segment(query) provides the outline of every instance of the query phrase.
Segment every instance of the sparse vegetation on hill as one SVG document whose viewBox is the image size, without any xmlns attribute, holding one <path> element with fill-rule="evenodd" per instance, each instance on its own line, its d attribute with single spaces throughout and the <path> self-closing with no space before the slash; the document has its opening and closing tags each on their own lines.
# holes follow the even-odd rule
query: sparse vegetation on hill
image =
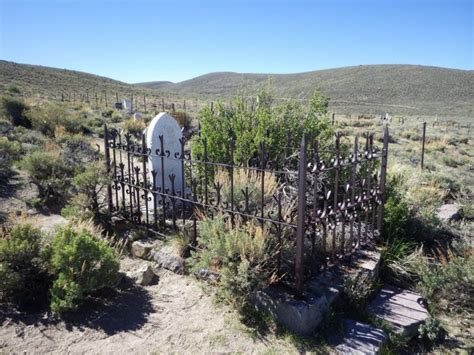
<svg viewBox="0 0 474 355">
<path fill-rule="evenodd" d="M 329 109 L 341 113 L 365 113 L 378 114 L 386 112 L 411 116 L 418 115 L 439 116 L 446 119 L 457 117 L 466 119 L 473 116 L 473 103 L 474 71 L 412 65 L 365 65 L 292 74 L 258 74 L 223 72 L 206 74 L 192 79 L 177 83 L 158 81 L 132 85 L 107 78 L 76 71 L 0 61 L 0 92 L 16 95 L 47 98 L 61 100 L 61 95 L 74 94 L 77 103 L 80 99 L 80 95 L 88 95 L 90 106 L 95 105 L 95 92 L 101 100 L 106 100 L 103 93 L 107 91 L 109 104 L 115 101 L 115 93 L 118 93 L 120 99 L 129 98 L 134 95 L 138 105 L 142 106 L 143 94 L 150 98 L 147 109 L 151 110 L 151 97 L 155 98 L 154 104 L 159 106 L 162 97 L 167 101 L 198 98 L 203 102 L 219 99 L 229 100 L 235 95 L 252 96 L 271 79 L 275 97 L 283 99 L 309 99 L 315 89 L 320 89 L 323 94 L 331 98 Z M 188 105 L 188 110 L 196 110 L 195 106 Z"/>
<path fill-rule="evenodd" d="M 411 65 L 363 65 L 355 67 L 349 67 L 292 74 L 258 74 L 225 72 L 208 74 L 161 88 L 167 91 L 183 95 L 198 94 L 214 97 L 230 97 L 239 93 L 251 96 L 271 78 L 275 96 L 280 98 L 309 99 L 315 89 L 319 88 L 323 94 L 331 98 L 330 109 L 339 113 L 351 113 L 355 112 L 379 114 L 385 112 L 409 115 L 434 115 L 472 117 L 474 97 L 473 91 L 474 83 L 474 71 Z M 138 85 L 154 88 L 154 82 Z"/>
</svg>

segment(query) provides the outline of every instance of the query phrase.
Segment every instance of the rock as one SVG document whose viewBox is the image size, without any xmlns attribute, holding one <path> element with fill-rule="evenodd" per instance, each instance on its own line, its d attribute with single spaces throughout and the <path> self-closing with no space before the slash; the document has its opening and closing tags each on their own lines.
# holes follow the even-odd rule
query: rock
<svg viewBox="0 0 474 355">
<path fill-rule="evenodd" d="M 136 241 L 132 243 L 131 252 L 131 254 L 135 257 L 143 259 L 148 259 L 150 255 L 150 253 L 154 245 L 139 241 Z"/>
<path fill-rule="evenodd" d="M 52 215 L 44 216 L 38 216 L 35 225 L 39 227 L 41 231 L 47 234 L 51 234 L 55 232 L 57 228 L 64 227 L 68 225 L 68 220 L 63 217 L 59 215 L 51 214 Z"/>
<path fill-rule="evenodd" d="M 453 221 L 458 220 L 460 219 L 459 208 L 454 204 L 444 204 L 437 209 L 437 218 L 442 221 L 445 222 Z"/>
<path fill-rule="evenodd" d="M 257 309 L 268 313 L 280 324 L 284 326 L 293 333 L 304 336 L 311 335 L 322 320 L 324 315 L 331 303 L 339 293 L 335 288 L 326 288 L 319 293 L 306 293 L 303 299 L 296 299 L 289 290 L 278 286 L 271 286 L 262 291 L 258 291 L 252 298 L 253 303 Z"/>
<path fill-rule="evenodd" d="M 199 269 L 194 273 L 196 277 L 202 280 L 208 281 L 211 282 L 215 282 L 219 281 L 220 277 L 221 276 L 217 273 L 207 269 Z"/>
<path fill-rule="evenodd" d="M 178 274 L 184 274 L 185 264 L 184 260 L 182 257 L 174 255 L 170 253 L 160 249 L 161 250 L 156 250 L 152 252 L 151 256 L 154 261 L 156 261 L 158 267 L 162 267 L 171 271 Z"/>
<path fill-rule="evenodd" d="M 383 330 L 373 327 L 373 326 L 352 320 L 347 319 L 343 321 L 344 332 L 343 339 L 339 341 L 335 348 L 336 352 L 340 354 L 378 354 L 383 343 L 387 341 L 387 335 Z"/>
<path fill-rule="evenodd" d="M 121 223 L 127 220 L 121 216 L 112 216 L 111 219 L 111 223 L 113 224 L 117 223 Z"/>
<path fill-rule="evenodd" d="M 381 258 L 381 254 L 375 250 L 371 250 L 361 249 L 352 254 L 353 261 L 351 266 L 354 272 L 354 277 L 359 278 L 359 280 L 365 280 L 371 284 L 374 284 L 378 279 L 380 270 Z"/>
<path fill-rule="evenodd" d="M 30 217 L 31 216 L 38 214 L 38 211 L 35 209 L 29 209 L 28 211 L 27 209 L 27 213 Z"/>
<path fill-rule="evenodd" d="M 402 336 L 409 338 L 413 337 L 417 333 L 418 327 L 429 318 L 429 314 L 426 308 L 423 304 L 421 295 L 389 285 L 385 285 L 369 305 L 367 309 L 369 314 L 383 321 L 396 333 Z"/>
<path fill-rule="evenodd" d="M 155 280 L 156 279 L 156 275 L 150 265 L 144 265 L 137 270 L 133 272 L 127 273 L 127 276 L 133 280 L 134 280 L 136 284 L 143 286 L 147 286 L 152 284 Z"/>
</svg>

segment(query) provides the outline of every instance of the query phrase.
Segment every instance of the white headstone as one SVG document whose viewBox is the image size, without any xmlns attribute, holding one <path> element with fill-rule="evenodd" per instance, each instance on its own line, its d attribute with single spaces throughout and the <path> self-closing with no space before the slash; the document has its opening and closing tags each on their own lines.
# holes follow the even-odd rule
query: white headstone
<svg viewBox="0 0 474 355">
<path fill-rule="evenodd" d="M 135 112 L 132 117 L 135 120 L 141 120 L 143 119 L 143 115 L 139 112 Z"/>
<path fill-rule="evenodd" d="M 157 173 L 156 178 L 156 188 L 162 188 L 163 182 L 163 177 L 162 173 L 164 173 L 164 188 L 169 190 L 168 194 L 172 194 L 172 185 L 170 176 L 174 174 L 174 186 L 176 195 L 181 196 L 183 177 L 181 167 L 181 161 L 177 159 L 181 153 L 181 145 L 180 140 L 182 137 L 182 132 L 177 122 L 172 116 L 165 112 L 161 112 L 152 119 L 146 130 L 146 141 L 147 147 L 151 149 L 151 154 L 149 160 L 150 171 L 154 169 Z M 157 149 L 161 151 L 161 147 L 160 136 L 163 136 L 163 149 L 165 153 L 162 167 L 161 157 L 157 154 Z M 185 185 L 185 193 L 187 193 L 187 188 Z M 150 180 L 152 183 L 152 178 L 150 173 Z M 158 197 L 158 201 L 161 199 Z"/>
<path fill-rule="evenodd" d="M 123 109 L 130 113 L 132 112 L 132 104 L 131 100 L 125 99 L 124 99 L 122 103 Z"/>
</svg>

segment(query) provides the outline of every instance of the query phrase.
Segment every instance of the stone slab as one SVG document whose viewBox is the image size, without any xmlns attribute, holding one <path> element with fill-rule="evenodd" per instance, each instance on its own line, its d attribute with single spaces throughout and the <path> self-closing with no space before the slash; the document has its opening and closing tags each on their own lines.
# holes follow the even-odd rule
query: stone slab
<svg viewBox="0 0 474 355">
<path fill-rule="evenodd" d="M 457 205 L 453 204 L 444 204 L 437 209 L 436 214 L 438 219 L 446 222 L 458 220 L 460 219 L 459 207 Z"/>
<path fill-rule="evenodd" d="M 377 318 L 386 322 L 395 333 L 410 338 L 416 334 L 419 326 L 429 318 L 429 314 L 422 301 L 422 297 L 418 294 L 389 285 L 385 285 L 369 305 L 367 309 L 369 313 Z"/>
<path fill-rule="evenodd" d="M 368 354 L 379 354 L 381 347 L 388 339 L 387 334 L 382 330 L 374 327 L 370 325 L 353 320 L 345 319 L 343 323 L 344 330 L 343 334 L 343 338 L 335 348 L 337 354 L 355 354 L 359 355 Z"/>
<path fill-rule="evenodd" d="M 374 282 L 378 276 L 378 266 L 380 262 L 380 253 L 373 251 L 366 251 L 355 254 L 349 266 L 340 264 L 335 265 L 319 275 L 305 283 L 305 289 L 303 293 L 303 299 L 295 299 L 290 290 L 282 287 L 272 286 L 263 291 L 257 292 L 253 300 L 255 305 L 259 310 L 268 312 L 277 322 L 281 324 L 294 333 L 301 335 L 309 335 L 313 333 L 323 318 L 325 313 L 329 308 L 338 298 L 344 289 L 345 278 L 363 273 L 368 275 L 370 281 Z"/>
<path fill-rule="evenodd" d="M 299 335 L 311 335 L 322 320 L 323 316 L 329 305 L 328 300 L 323 293 L 318 295 L 307 294 L 300 300 L 295 298 L 290 291 L 278 286 L 272 286 L 264 290 L 257 292 L 254 296 L 253 302 L 257 309 L 268 312 L 278 323 L 283 325 L 290 331 Z"/>
</svg>

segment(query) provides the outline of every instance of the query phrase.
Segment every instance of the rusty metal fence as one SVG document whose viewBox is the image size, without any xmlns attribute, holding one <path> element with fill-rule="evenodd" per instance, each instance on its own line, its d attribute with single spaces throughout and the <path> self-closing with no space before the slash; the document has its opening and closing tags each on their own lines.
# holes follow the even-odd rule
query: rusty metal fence
<svg viewBox="0 0 474 355">
<path fill-rule="evenodd" d="M 284 156 L 278 158 L 279 164 L 269 159 L 264 144 L 260 144 L 260 154 L 247 165 L 234 164 L 234 154 L 235 142 L 230 138 L 227 153 L 228 161 L 209 161 L 206 140 L 203 136 L 204 155 L 192 156 L 184 136 L 178 143 L 179 149 L 174 152 L 165 149 L 165 137 L 159 136 L 159 148 L 154 151 L 147 147 L 145 135 L 140 138 L 104 127 L 105 165 L 112 178 L 107 189 L 109 215 L 120 215 L 135 225 L 142 227 L 160 236 L 172 235 L 184 227 L 191 234 L 190 245 L 196 246 L 199 220 L 204 216 L 212 218 L 218 213 L 233 222 L 237 219 L 259 223 L 268 230 L 274 241 L 274 263 L 285 281 L 293 286 L 297 293 L 301 293 L 306 279 L 350 255 L 365 244 L 370 243 L 382 233 L 389 134 L 386 126 L 380 148 L 374 142 L 374 134 L 367 134 L 361 140 L 357 137 L 349 144 L 336 134 L 331 149 L 320 150 L 317 140 L 308 141 L 303 137 L 299 147 L 286 147 Z M 180 166 L 179 173 L 183 179 L 177 179 L 176 173 L 166 175 L 167 165 L 176 163 Z M 150 165 L 153 159 L 158 160 L 160 169 L 153 170 Z"/>
</svg>

